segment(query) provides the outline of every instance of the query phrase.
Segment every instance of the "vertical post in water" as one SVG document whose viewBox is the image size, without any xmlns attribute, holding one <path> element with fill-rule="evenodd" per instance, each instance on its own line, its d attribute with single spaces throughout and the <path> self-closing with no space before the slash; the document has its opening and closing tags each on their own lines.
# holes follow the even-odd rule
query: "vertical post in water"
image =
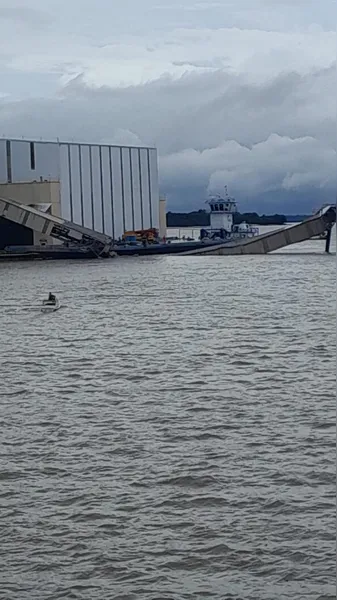
<svg viewBox="0 0 337 600">
<path fill-rule="evenodd" d="M 332 227 L 330 225 L 327 229 L 327 233 L 325 247 L 325 252 L 328 253 L 329 253 L 330 250 L 331 234 Z"/>
</svg>

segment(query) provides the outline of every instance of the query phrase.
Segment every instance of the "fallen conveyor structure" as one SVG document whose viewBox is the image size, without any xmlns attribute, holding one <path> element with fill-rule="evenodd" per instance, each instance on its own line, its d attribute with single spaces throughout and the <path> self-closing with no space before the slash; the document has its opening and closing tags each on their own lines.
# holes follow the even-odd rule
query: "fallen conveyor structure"
<svg viewBox="0 0 337 600">
<path fill-rule="evenodd" d="M 332 227 L 336 222 L 336 205 L 330 205 L 324 207 L 317 213 L 305 220 L 293 226 L 276 230 L 270 232 L 246 239 L 214 245 L 185 252 L 182 255 L 231 255 L 254 254 L 266 254 L 282 248 L 292 244 L 296 244 L 327 232 L 326 245 L 326 252 L 329 252 L 331 232 Z"/>
<path fill-rule="evenodd" d="M 5 199 L 0 197 L 0 216 L 11 221 L 29 228 L 46 236 L 48 236 L 83 247 L 84 246 L 89 248 L 98 256 L 109 256 L 113 245 L 113 241 L 111 237 L 73 223 L 61 218 L 57 217 L 10 199 Z"/>
<path fill-rule="evenodd" d="M 336 205 L 327 205 L 311 217 L 293 226 L 272 231 L 261 235 L 230 242 L 222 242 L 218 244 L 203 245 L 186 251 L 178 251 L 182 255 L 231 255 L 254 254 L 266 254 L 282 248 L 289 245 L 299 243 L 327 232 L 326 245 L 326 252 L 329 252 L 331 230 L 336 221 Z M 114 255 L 114 242 L 111 237 L 44 212 L 10 199 L 0 198 L 0 216 L 11 221 L 29 228 L 44 235 L 58 239 L 83 249 L 88 249 L 96 256 L 108 257 Z M 173 244 L 171 249 L 165 246 L 165 253 L 173 253 Z M 155 248 L 152 254 L 156 254 Z"/>
</svg>

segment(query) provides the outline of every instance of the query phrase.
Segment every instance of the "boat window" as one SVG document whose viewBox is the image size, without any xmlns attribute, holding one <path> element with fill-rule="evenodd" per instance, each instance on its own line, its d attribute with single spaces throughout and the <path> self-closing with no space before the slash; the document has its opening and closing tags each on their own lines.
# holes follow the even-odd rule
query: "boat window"
<svg viewBox="0 0 337 600">
<path fill-rule="evenodd" d="M 224 209 L 224 205 L 222 204 L 220 204 L 220 210 L 223 211 Z"/>
<path fill-rule="evenodd" d="M 219 209 L 219 208 L 218 204 L 215 204 L 215 211 L 218 211 Z"/>
</svg>

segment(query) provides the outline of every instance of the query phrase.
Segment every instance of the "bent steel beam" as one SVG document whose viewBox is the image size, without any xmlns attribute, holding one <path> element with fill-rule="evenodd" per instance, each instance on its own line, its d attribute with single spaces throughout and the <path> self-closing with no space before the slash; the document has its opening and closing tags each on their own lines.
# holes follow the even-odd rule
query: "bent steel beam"
<svg viewBox="0 0 337 600">
<path fill-rule="evenodd" d="M 13 200 L 0 198 L 0 217 L 7 219 L 27 227 L 46 236 L 48 236 L 75 244 L 89 246 L 95 249 L 97 254 L 108 253 L 113 245 L 113 241 L 111 237 L 68 221 L 59 217 L 54 216 L 25 205 Z"/>
</svg>

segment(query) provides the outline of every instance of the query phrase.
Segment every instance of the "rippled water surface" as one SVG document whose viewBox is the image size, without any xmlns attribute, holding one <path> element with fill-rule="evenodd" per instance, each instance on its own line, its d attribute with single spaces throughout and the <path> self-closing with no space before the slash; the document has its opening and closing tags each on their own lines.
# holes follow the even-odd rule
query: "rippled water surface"
<svg viewBox="0 0 337 600">
<path fill-rule="evenodd" d="M 335 257 L 322 254 L 322 242 L 311 242 L 297 252 L 258 257 L 180 257 L 117 259 L 109 261 L 0 264 L 1 437 L 0 442 L 0 599 L 9 600 L 82 599 L 89 600 L 276 600 L 332 600 L 335 596 L 334 573 L 334 504 L 336 319 Z M 36 308 L 47 291 L 56 291 L 64 307 L 54 315 L 43 315 Z"/>
</svg>

